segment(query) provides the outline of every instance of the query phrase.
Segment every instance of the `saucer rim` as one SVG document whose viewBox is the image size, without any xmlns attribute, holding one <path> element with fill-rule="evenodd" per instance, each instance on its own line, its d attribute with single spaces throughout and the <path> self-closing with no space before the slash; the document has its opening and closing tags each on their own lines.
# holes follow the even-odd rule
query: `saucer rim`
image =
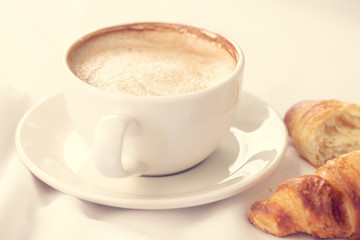
<svg viewBox="0 0 360 240">
<path fill-rule="evenodd" d="M 262 181 L 273 172 L 279 165 L 288 147 L 288 137 L 287 130 L 279 114 L 269 105 L 261 99 L 254 95 L 244 90 L 242 94 L 246 94 L 255 99 L 265 106 L 275 114 L 278 120 L 282 122 L 281 126 L 284 133 L 281 151 L 274 158 L 269 165 L 256 174 L 246 179 L 241 181 L 240 187 L 238 186 L 239 182 L 232 184 L 214 188 L 210 191 L 204 192 L 200 190 L 193 193 L 189 193 L 170 196 L 157 196 L 154 198 L 145 198 L 127 195 L 128 200 L 119 197 L 109 196 L 89 192 L 78 186 L 73 186 L 65 183 L 59 179 L 44 171 L 29 158 L 21 144 L 21 131 L 30 115 L 43 104 L 55 98 L 61 97 L 61 92 L 48 97 L 40 101 L 30 108 L 24 115 L 18 124 L 15 136 L 15 145 L 21 161 L 29 171 L 46 184 L 68 195 L 87 201 L 107 206 L 134 209 L 174 209 L 202 205 L 228 198 L 245 191 Z"/>
</svg>

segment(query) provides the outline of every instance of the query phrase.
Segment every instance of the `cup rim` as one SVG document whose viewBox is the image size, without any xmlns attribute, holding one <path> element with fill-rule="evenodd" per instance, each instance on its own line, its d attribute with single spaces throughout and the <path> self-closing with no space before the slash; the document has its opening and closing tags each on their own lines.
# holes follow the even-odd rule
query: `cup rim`
<svg viewBox="0 0 360 240">
<path fill-rule="evenodd" d="M 136 22 L 132 23 L 128 23 L 115 25 L 107 27 L 99 28 L 96 30 L 83 34 L 69 45 L 66 49 L 65 54 L 63 58 L 63 62 L 68 73 L 72 76 L 70 81 L 71 81 L 92 92 L 116 99 L 123 99 L 141 101 L 160 101 L 179 100 L 185 98 L 191 98 L 201 96 L 210 92 L 216 91 L 216 89 L 221 88 L 226 85 L 232 82 L 236 76 L 238 76 L 242 72 L 244 68 L 245 60 L 244 54 L 242 50 L 238 44 L 230 38 L 220 33 L 199 27 L 192 25 L 188 25 L 176 23 L 162 22 Z M 133 26 L 140 25 L 146 25 L 144 24 L 153 25 L 168 25 L 188 28 L 191 29 L 199 30 L 210 37 L 215 34 L 215 35 L 220 37 L 227 41 L 236 51 L 236 56 L 232 57 L 236 58 L 236 65 L 231 75 L 227 79 L 220 82 L 212 86 L 199 90 L 193 92 L 173 95 L 159 96 L 137 96 L 113 92 L 96 87 L 84 82 L 84 81 L 77 77 L 71 69 L 68 63 L 69 54 L 72 49 L 75 45 L 80 43 L 85 38 L 103 31 L 108 32 L 119 27 Z"/>
</svg>

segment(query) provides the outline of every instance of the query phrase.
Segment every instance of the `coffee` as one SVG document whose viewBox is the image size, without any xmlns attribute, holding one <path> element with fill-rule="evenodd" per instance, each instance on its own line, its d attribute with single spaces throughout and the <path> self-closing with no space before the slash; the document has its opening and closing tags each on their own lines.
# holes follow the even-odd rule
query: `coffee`
<svg viewBox="0 0 360 240">
<path fill-rule="evenodd" d="M 216 148 L 229 130 L 236 116 L 242 90 L 244 59 L 241 49 L 233 42 L 215 33 L 200 29 L 183 25 L 163 23 L 136 23 L 101 29 L 85 36 L 71 45 L 66 55 L 66 64 L 68 76 L 64 79 L 64 100 L 74 128 L 91 150 L 90 158 L 99 173 L 107 177 L 126 177 L 136 175 L 161 176 L 180 172 L 193 167 L 208 157 Z"/>
<path fill-rule="evenodd" d="M 234 71 L 237 61 L 236 51 L 229 42 L 220 36 L 195 28 L 180 25 L 149 23 L 144 23 L 110 28 L 90 34 L 73 46 L 69 53 L 67 61 L 72 72 L 79 78 L 90 85 L 112 92 L 136 96 L 164 96 L 184 94 L 198 91 L 226 80 Z"/>
</svg>

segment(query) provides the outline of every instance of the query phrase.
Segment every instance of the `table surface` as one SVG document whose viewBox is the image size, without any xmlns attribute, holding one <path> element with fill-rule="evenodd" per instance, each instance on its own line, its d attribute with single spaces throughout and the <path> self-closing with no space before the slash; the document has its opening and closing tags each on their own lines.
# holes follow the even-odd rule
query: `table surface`
<svg viewBox="0 0 360 240">
<path fill-rule="evenodd" d="M 254 201 L 268 198 L 279 183 L 288 178 L 316 171 L 307 162 L 300 158 L 290 144 L 279 166 L 269 177 L 252 188 L 227 199 L 201 206 L 169 210 L 138 210 L 107 207 L 80 200 L 51 188 L 32 175 L 19 161 L 14 146 L 14 134 L 18 121 L 29 107 L 44 98 L 60 92 L 65 74 L 63 60 L 65 50 L 72 41 L 85 33 L 102 27 L 124 23 L 146 21 L 176 22 L 204 27 L 221 33 L 234 39 L 243 49 L 246 59 L 244 89 L 268 103 L 283 117 L 287 110 L 297 102 L 310 99 L 335 99 L 360 104 L 360 1 L 354 0 L 253 0 L 194 1 L 156 0 L 152 1 L 138 0 L 127 1 L 105 0 L 86 1 L 82 0 L 47 1 L 1 0 L 0 17 L 1 40 L 0 49 L 0 158 L 0 234 L 2 239 L 100 239 L 205 239 L 278 239 L 260 231 L 247 221 L 248 208 Z M 312 239 L 306 234 L 297 234 L 284 239 Z"/>
</svg>

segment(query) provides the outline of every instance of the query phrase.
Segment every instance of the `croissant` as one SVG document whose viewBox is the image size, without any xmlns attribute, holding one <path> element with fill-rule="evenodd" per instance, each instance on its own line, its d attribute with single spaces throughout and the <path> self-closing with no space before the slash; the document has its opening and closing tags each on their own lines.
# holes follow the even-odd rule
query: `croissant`
<svg viewBox="0 0 360 240">
<path fill-rule="evenodd" d="M 325 165 L 319 168 L 314 175 L 306 175 L 290 179 L 279 185 L 275 193 L 267 200 L 255 202 L 250 208 L 248 216 L 250 221 L 259 228 L 266 232 L 270 233 L 277 236 L 284 236 L 298 232 L 302 232 L 310 234 L 315 238 L 349 238 L 353 240 L 360 240 L 360 150 L 357 150 L 328 161 Z"/>
<path fill-rule="evenodd" d="M 351 151 L 360 149 L 360 106 L 336 100 L 316 100 L 300 102 L 289 109 L 285 116 L 284 121 L 287 127 L 290 138 L 291 137 L 294 147 L 300 155 L 317 167 L 324 165 L 327 160 L 334 158 Z"/>
</svg>

